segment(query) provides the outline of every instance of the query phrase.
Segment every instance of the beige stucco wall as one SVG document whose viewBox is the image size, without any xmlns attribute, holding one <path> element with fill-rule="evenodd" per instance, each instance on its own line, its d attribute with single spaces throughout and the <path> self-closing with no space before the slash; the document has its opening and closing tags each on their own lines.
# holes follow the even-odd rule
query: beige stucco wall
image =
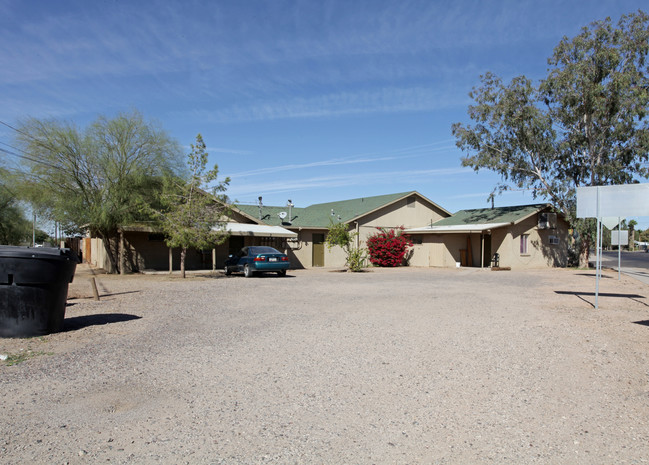
<svg viewBox="0 0 649 465">
<path fill-rule="evenodd" d="M 491 251 L 485 250 L 485 266 L 489 266 L 493 254 L 497 252 L 499 256 L 499 266 L 515 269 L 553 267 L 562 267 L 567 265 L 568 259 L 568 248 L 571 240 L 567 222 L 559 217 L 556 229 L 538 230 L 538 215 L 534 215 L 517 224 L 493 230 L 490 237 L 491 245 Z M 480 233 L 457 233 L 455 234 L 427 234 L 421 235 L 421 244 L 415 244 L 410 262 L 411 266 L 456 267 L 456 263 L 461 261 L 460 250 L 468 248 L 467 239 L 470 235 L 471 241 L 472 260 L 470 266 L 479 267 L 481 263 L 482 238 Z M 520 238 L 522 234 L 528 234 L 528 253 L 520 254 Z M 560 244 L 554 245 L 550 244 L 550 236 L 556 236 Z M 485 234 L 485 249 L 489 240 L 489 236 Z"/>
<path fill-rule="evenodd" d="M 414 241 L 413 250 L 409 263 L 412 266 L 445 267 L 456 267 L 457 263 L 461 263 L 461 250 L 466 250 L 466 257 L 467 263 L 469 258 L 468 245 L 468 239 L 470 236 L 471 244 L 471 262 L 468 266 L 480 266 L 481 256 L 481 238 L 480 234 L 470 234 L 433 234 L 419 235 L 422 244 L 417 244 L 416 237 L 413 237 Z"/>
<path fill-rule="evenodd" d="M 374 234 L 373 228 L 380 227 L 391 228 L 401 226 L 408 228 L 421 227 L 441 219 L 448 216 L 444 211 L 416 196 L 413 196 L 414 202 L 408 203 L 406 198 L 402 199 L 387 207 L 379 210 L 363 217 L 360 226 L 362 235 L 364 230 Z"/>
<path fill-rule="evenodd" d="M 377 232 L 377 227 L 386 228 L 393 228 L 401 226 L 408 228 L 420 227 L 448 216 L 444 211 L 416 196 L 413 196 L 414 202 L 409 203 L 405 198 L 395 203 L 363 217 L 357 222 L 350 223 L 350 231 L 359 231 L 358 243 L 362 247 L 366 247 L 366 239 Z M 312 266 L 313 260 L 313 234 L 322 234 L 326 236 L 327 230 L 323 229 L 316 230 L 308 229 L 291 229 L 298 234 L 298 241 L 291 244 L 292 249 L 290 255 L 292 268 L 307 268 Z M 325 247 L 324 260 L 324 267 L 344 267 L 346 259 L 345 252 L 339 247 L 335 247 L 330 250 Z"/>
<path fill-rule="evenodd" d="M 313 243 L 314 235 L 319 234 L 326 237 L 327 229 L 297 229 L 292 231 L 298 234 L 297 240 L 293 241 L 286 241 L 289 258 L 291 262 L 291 268 L 308 268 L 312 266 L 313 260 Z M 324 245 L 324 267 L 331 267 L 344 266 L 346 259 L 344 253 L 338 246 L 330 250 Z"/>
<path fill-rule="evenodd" d="M 513 269 L 551 267 L 562 267 L 567 266 L 570 237 L 567 223 L 559 217 L 556 229 L 538 229 L 538 220 L 536 215 L 506 230 L 501 229 L 494 232 L 492 239 L 492 251 L 500 253 L 500 267 L 509 267 Z M 521 255 L 520 248 L 521 234 L 529 234 L 528 243 L 528 253 Z M 550 235 L 558 238 L 560 244 L 554 245 L 550 244 Z"/>
</svg>

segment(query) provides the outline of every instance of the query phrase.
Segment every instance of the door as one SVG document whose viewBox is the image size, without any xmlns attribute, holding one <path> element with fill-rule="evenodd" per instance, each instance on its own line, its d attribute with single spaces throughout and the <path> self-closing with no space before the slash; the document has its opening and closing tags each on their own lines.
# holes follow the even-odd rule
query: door
<svg viewBox="0 0 649 465">
<path fill-rule="evenodd" d="M 317 267 L 324 267 L 324 260 L 325 244 L 324 242 L 325 238 L 325 234 L 315 233 L 312 237 L 312 266 Z"/>
</svg>

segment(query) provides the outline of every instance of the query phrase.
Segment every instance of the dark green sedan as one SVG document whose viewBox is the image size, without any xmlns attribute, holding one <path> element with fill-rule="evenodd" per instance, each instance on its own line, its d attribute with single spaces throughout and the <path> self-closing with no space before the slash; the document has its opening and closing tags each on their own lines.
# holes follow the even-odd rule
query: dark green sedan
<svg viewBox="0 0 649 465">
<path fill-rule="evenodd" d="M 250 246 L 242 248 L 237 254 L 230 255 L 225 264 L 224 271 L 227 276 L 234 272 L 243 272 L 245 277 L 253 277 L 256 273 L 269 272 L 275 272 L 280 276 L 286 276 L 286 271 L 290 265 L 287 255 L 271 247 L 265 246 Z"/>
</svg>

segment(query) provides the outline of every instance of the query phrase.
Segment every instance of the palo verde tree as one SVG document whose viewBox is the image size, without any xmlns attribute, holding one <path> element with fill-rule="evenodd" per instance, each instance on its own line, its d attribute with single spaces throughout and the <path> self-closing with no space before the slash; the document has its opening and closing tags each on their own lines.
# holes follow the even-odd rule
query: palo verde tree
<svg viewBox="0 0 649 465">
<path fill-rule="evenodd" d="M 158 196 L 164 174 L 181 172 L 181 152 L 178 143 L 169 137 L 167 133 L 153 124 L 145 121 L 138 112 L 121 114 L 114 118 L 99 117 L 93 124 L 82 130 L 71 124 L 50 120 L 29 119 L 17 129 L 17 139 L 25 156 L 22 182 L 24 195 L 37 207 L 46 207 L 50 212 L 51 218 L 66 225 L 66 229 L 87 228 L 102 238 L 111 264 L 111 271 L 118 271 L 118 231 L 120 226 L 147 219 L 146 206 Z"/>
<path fill-rule="evenodd" d="M 536 84 L 524 76 L 516 77 L 506 84 L 491 72 L 481 76 L 482 85 L 469 94 L 475 103 L 467 110 L 474 125 L 455 123 L 452 128 L 457 146 L 468 154 L 462 158 L 462 166 L 491 170 L 501 175 L 501 182 L 494 191 L 502 191 L 515 187 L 533 190 L 533 195 L 549 199 L 569 220 L 580 235 L 580 265 L 587 265 L 589 246 L 594 242 L 592 222 L 576 220 L 576 187 L 628 183 L 648 176 L 649 128 L 646 116 L 649 102 L 649 71 L 647 57 L 649 50 L 649 16 L 641 11 L 621 17 L 615 28 L 610 18 L 593 23 L 574 38 L 563 38 L 548 61 L 549 68 L 547 77 Z"/>
<path fill-rule="evenodd" d="M 166 237 L 166 242 L 169 247 L 177 247 L 181 249 L 180 264 L 181 276 L 185 279 L 185 260 L 188 248 L 207 249 L 222 243 L 228 238 L 228 234 L 223 226 L 230 214 L 230 210 L 224 193 L 230 181 L 229 177 L 217 183 L 218 167 L 216 163 L 212 169 L 207 170 L 208 156 L 202 136 L 198 133 L 195 144 L 190 144 L 191 150 L 186 158 L 190 176 L 186 179 L 179 177 L 166 177 L 160 201 L 161 209 L 156 213 Z"/>
</svg>

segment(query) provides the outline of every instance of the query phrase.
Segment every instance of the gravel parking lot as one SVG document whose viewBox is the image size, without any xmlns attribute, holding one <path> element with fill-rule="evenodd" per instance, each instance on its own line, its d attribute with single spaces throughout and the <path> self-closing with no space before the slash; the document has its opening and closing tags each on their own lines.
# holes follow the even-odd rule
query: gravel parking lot
<svg viewBox="0 0 649 465">
<path fill-rule="evenodd" d="M 323 270 L 290 271 L 287 278 L 193 275 L 186 280 L 165 276 L 97 276 L 101 302 L 92 301 L 87 268 L 81 267 L 71 287 L 65 332 L 33 339 L 0 339 L 0 353 L 27 359 L 11 367 L 0 361 L 0 462 L 8 464 L 172 463 L 207 464 L 532 464 L 600 464 L 649 462 L 649 286 L 607 271 L 601 282 L 600 310 L 593 310 L 595 283 L 593 272 L 572 270 L 510 271 L 417 269 L 380 269 L 354 274 Z"/>
</svg>

